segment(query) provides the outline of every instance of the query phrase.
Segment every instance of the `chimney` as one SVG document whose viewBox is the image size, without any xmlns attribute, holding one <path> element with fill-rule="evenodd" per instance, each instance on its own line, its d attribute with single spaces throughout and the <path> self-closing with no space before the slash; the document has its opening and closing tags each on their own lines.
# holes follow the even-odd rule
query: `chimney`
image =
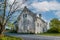
<svg viewBox="0 0 60 40">
<path fill-rule="evenodd" d="M 38 14 L 35 16 L 40 17 L 41 17 L 41 14 Z"/>
<path fill-rule="evenodd" d="M 41 18 L 41 14 L 39 14 L 40 19 Z"/>
</svg>

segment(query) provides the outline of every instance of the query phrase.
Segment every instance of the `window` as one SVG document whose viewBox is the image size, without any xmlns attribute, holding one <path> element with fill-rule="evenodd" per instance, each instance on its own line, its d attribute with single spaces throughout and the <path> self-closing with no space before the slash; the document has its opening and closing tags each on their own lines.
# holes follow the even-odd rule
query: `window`
<svg viewBox="0 0 60 40">
<path fill-rule="evenodd" d="M 43 27 L 43 33 L 45 31 Z"/>
<path fill-rule="evenodd" d="M 23 14 L 23 18 L 26 18 L 27 16 L 27 14 Z"/>
<path fill-rule="evenodd" d="M 43 24 L 40 24 L 40 28 L 41 26 Z"/>
<path fill-rule="evenodd" d="M 39 23 L 37 23 L 38 28 L 39 27 Z"/>
</svg>

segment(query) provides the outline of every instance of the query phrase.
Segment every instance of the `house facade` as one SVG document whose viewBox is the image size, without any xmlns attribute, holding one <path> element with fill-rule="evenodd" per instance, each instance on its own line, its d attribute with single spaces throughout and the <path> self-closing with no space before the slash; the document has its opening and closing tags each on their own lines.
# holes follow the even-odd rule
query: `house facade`
<svg viewBox="0 0 60 40">
<path fill-rule="evenodd" d="M 23 11 L 21 13 L 18 18 L 17 22 L 18 28 L 17 32 L 20 33 L 42 33 L 47 31 L 47 23 L 42 19 L 41 18 L 41 14 L 38 15 L 29 10 L 27 7 L 24 7 Z"/>
</svg>

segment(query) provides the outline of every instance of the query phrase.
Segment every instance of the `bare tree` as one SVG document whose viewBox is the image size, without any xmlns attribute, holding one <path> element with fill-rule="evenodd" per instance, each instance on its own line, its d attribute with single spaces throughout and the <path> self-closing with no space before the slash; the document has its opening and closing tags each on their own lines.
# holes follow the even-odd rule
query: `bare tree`
<svg viewBox="0 0 60 40">
<path fill-rule="evenodd" d="M 5 0 L 4 3 L 1 3 L 0 6 L 2 4 L 4 4 L 4 11 L 3 9 L 4 12 L 1 18 L 0 19 L 1 19 L 0 22 L 0 34 L 2 34 L 2 33 L 5 29 L 5 27 L 7 23 L 11 17 L 14 13 L 20 11 L 22 9 L 19 7 L 22 7 L 20 6 L 26 2 L 26 0 L 23 0 L 25 1 L 20 4 L 15 0 L 14 1 L 11 5 L 8 4 L 8 0 Z M 8 6 L 9 9 L 7 9 Z M 8 11 L 8 13 L 5 12 Z M 7 14 L 7 15 L 6 16 L 6 14 Z"/>
</svg>

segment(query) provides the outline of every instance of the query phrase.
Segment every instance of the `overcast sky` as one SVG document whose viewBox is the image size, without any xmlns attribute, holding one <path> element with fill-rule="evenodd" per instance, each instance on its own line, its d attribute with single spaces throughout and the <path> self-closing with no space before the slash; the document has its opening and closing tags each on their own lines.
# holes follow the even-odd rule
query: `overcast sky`
<svg viewBox="0 0 60 40">
<path fill-rule="evenodd" d="M 60 19 L 60 0 L 27 0 L 27 2 L 23 5 L 24 6 L 22 7 L 27 6 L 27 8 L 33 12 L 38 14 L 42 14 L 42 18 L 48 22 L 53 18 L 57 18 Z M 14 1 L 12 0 L 9 2 L 12 3 Z M 18 1 L 20 0 L 17 1 L 22 2 L 22 0 Z"/>
</svg>

